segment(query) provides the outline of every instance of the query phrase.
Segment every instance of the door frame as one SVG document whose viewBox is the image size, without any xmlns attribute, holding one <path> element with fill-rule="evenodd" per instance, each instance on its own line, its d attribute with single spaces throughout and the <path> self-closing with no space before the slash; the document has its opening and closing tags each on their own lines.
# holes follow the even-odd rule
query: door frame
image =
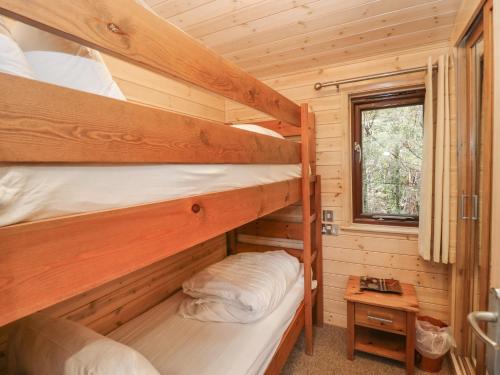
<svg viewBox="0 0 500 375">
<path fill-rule="evenodd" d="M 491 245 L 491 207 L 493 119 L 492 115 L 493 103 L 493 94 L 492 17 L 493 0 L 487 0 L 481 13 L 477 18 L 464 38 L 465 42 L 460 44 L 467 61 L 465 85 L 467 94 L 462 102 L 466 106 L 459 106 L 462 110 L 461 122 L 458 133 L 459 139 L 458 163 L 459 173 L 458 181 L 459 185 L 459 201 L 461 193 L 467 197 L 463 210 L 469 218 L 473 208 L 470 197 L 473 193 L 471 169 L 473 163 L 478 161 L 484 172 L 479 175 L 480 181 L 480 186 L 484 187 L 481 196 L 480 223 L 478 234 L 481 238 L 483 247 L 489 250 L 482 252 L 478 260 L 480 269 L 479 278 L 479 310 L 487 310 L 488 302 L 490 253 Z M 460 201 L 457 228 L 457 253 L 455 291 L 457 302 L 455 312 L 455 334 L 458 347 L 457 353 L 460 361 L 467 374 L 471 373 L 473 365 L 467 356 L 471 349 L 470 345 L 471 329 L 463 329 L 468 326 L 467 315 L 471 308 L 473 291 L 468 286 L 468 282 L 474 275 L 474 237 L 472 228 L 476 223 L 469 219 L 460 219 Z M 484 45 L 483 86 L 482 116 L 481 138 L 483 142 L 479 160 L 475 160 L 470 142 L 472 128 L 473 114 L 466 108 L 471 108 L 472 100 L 472 92 L 470 72 L 471 54 L 471 48 L 480 37 L 483 37 Z M 476 369 L 476 373 L 480 375 L 485 373 L 485 346 L 480 340 L 476 340 L 478 347 Z"/>
</svg>

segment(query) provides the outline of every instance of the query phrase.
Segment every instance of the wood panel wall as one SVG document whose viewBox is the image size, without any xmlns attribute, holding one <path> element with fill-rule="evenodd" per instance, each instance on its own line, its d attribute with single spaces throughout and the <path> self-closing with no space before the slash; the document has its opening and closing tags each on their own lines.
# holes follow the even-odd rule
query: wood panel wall
<svg viewBox="0 0 500 375">
<path fill-rule="evenodd" d="M 370 275 L 396 278 L 416 285 L 422 313 L 447 321 L 450 317 L 449 286 L 449 267 L 426 262 L 418 256 L 416 230 L 368 226 L 354 228 L 349 226 L 351 209 L 350 196 L 350 153 L 349 94 L 395 87 L 411 87 L 423 85 L 424 73 L 417 73 L 341 86 L 339 93 L 334 86 L 317 91 L 312 88 L 315 82 L 349 78 L 425 65 L 429 56 L 435 57 L 448 51 L 448 45 L 439 44 L 428 47 L 320 69 L 304 70 L 291 74 L 264 79 L 271 86 L 297 102 L 308 102 L 315 113 L 317 125 L 317 154 L 318 174 L 322 175 L 323 209 L 332 209 L 335 214 L 335 223 L 341 227 L 340 236 L 323 236 L 325 284 L 325 320 L 332 325 L 346 326 L 346 305 L 343 299 L 344 290 L 348 275 Z M 226 122 L 264 120 L 266 116 L 228 101 L 226 105 Z M 456 195 L 451 209 L 456 211 Z M 452 241 L 453 250 L 456 244 Z"/>
<path fill-rule="evenodd" d="M 57 317 L 64 317 L 85 325 L 104 335 L 163 301 L 181 288 L 182 282 L 190 277 L 195 273 L 211 264 L 221 260 L 226 256 L 226 239 L 224 234 L 173 256 L 75 297 L 44 310 L 45 312 Z M 5 351 L 8 333 L 12 328 L 12 324 L 0 328 L 0 375 L 6 371 Z"/>
<path fill-rule="evenodd" d="M 107 55 L 103 55 L 104 60 L 115 80 L 129 101 L 136 103 L 164 109 L 200 118 L 217 121 L 224 121 L 225 115 L 225 99 L 222 97 L 197 87 L 182 82 L 167 78 L 159 74 L 113 57 Z"/>
</svg>

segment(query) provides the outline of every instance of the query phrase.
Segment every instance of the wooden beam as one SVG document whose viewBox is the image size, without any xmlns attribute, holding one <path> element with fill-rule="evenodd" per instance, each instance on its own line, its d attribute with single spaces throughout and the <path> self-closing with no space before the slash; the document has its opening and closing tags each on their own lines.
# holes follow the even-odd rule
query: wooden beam
<svg viewBox="0 0 500 375">
<path fill-rule="evenodd" d="M 300 163 L 300 147 L 297 143 L 229 127 L 221 124 L 170 112 L 107 98 L 10 75 L 0 73 L 0 162 L 60 162 L 113 163 L 226 163 L 279 164 Z"/>
<path fill-rule="evenodd" d="M 251 235 L 265 237 L 272 237 L 288 239 L 299 240 L 303 240 L 303 234 L 302 223 L 291 222 L 270 220 L 261 219 L 250 223 L 238 229 L 238 233 Z"/>
<path fill-rule="evenodd" d="M 278 120 L 267 120 L 265 121 L 251 122 L 257 125 L 264 127 L 277 132 L 285 137 L 300 136 L 301 134 L 300 128 L 285 122 Z"/>
<path fill-rule="evenodd" d="M 254 252 L 260 252 L 275 251 L 284 250 L 289 254 L 299 259 L 300 262 L 303 262 L 303 251 L 298 249 L 289 248 L 277 246 L 261 245 L 247 243 L 241 242 L 236 242 L 236 249 L 235 253 Z"/>
<path fill-rule="evenodd" d="M 302 171 L 302 195 L 303 251 L 304 273 L 304 295 L 305 317 L 305 348 L 306 354 L 313 355 L 313 320 L 312 311 L 313 307 L 312 302 L 312 251 L 311 218 L 311 202 L 310 165 L 310 152 L 311 118 L 309 114 L 309 108 L 308 104 L 301 104 L 301 135 Z"/>
<path fill-rule="evenodd" d="M 314 240 L 314 246 L 316 258 L 313 262 L 314 264 L 314 277 L 317 281 L 317 296 L 315 308 L 315 321 L 318 326 L 323 326 L 324 320 L 324 301 L 323 278 L 323 259 L 322 236 L 322 219 L 321 221 L 322 213 L 321 190 L 321 176 L 317 175 L 314 187 L 314 208 L 317 219 L 314 224 L 314 233 L 312 233 Z"/>
<path fill-rule="evenodd" d="M 299 200 L 301 195 L 301 179 L 293 179 L 275 183 L 139 206 L 16 225 L 0 228 L 0 293 L 2 300 L 0 307 L 0 326 L 91 289 L 177 253 L 185 249 L 242 225 Z"/>
<path fill-rule="evenodd" d="M 180 79 L 251 107 L 296 126 L 300 126 L 300 107 L 238 67 L 206 47 L 175 26 L 170 24 L 145 8 L 138 2 L 131 0 L 109 1 L 63 0 L 0 0 L 0 13 L 112 55 L 171 77 Z"/>
</svg>

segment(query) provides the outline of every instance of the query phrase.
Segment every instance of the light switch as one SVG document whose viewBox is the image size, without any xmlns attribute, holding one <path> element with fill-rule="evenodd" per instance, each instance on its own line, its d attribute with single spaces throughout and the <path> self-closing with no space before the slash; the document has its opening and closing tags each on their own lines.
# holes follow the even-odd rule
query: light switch
<svg viewBox="0 0 500 375">
<path fill-rule="evenodd" d="M 326 222 L 333 222 L 335 218 L 334 215 L 334 211 L 332 210 L 324 210 L 322 211 L 323 221 Z"/>
</svg>

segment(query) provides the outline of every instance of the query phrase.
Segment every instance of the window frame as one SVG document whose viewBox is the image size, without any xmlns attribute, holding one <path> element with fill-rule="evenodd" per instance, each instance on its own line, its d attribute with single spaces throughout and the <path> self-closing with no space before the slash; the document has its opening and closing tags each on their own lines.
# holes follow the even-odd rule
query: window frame
<svg viewBox="0 0 500 375">
<path fill-rule="evenodd" d="M 401 219 L 395 218 L 399 215 L 389 215 L 395 217 L 388 219 L 384 219 L 374 218 L 373 216 L 378 214 L 362 214 L 362 201 L 363 197 L 362 186 L 362 166 L 356 148 L 356 142 L 361 148 L 361 157 L 363 148 L 362 139 L 361 114 L 363 110 L 370 109 L 375 109 L 392 108 L 409 105 L 424 105 L 425 112 L 425 89 L 414 89 L 416 90 L 396 91 L 360 96 L 351 98 L 351 140 L 352 192 L 352 222 L 360 224 L 388 225 L 393 226 L 417 227 L 419 223 L 419 216 L 413 216 L 413 219 L 407 219 L 402 215 Z"/>
</svg>

